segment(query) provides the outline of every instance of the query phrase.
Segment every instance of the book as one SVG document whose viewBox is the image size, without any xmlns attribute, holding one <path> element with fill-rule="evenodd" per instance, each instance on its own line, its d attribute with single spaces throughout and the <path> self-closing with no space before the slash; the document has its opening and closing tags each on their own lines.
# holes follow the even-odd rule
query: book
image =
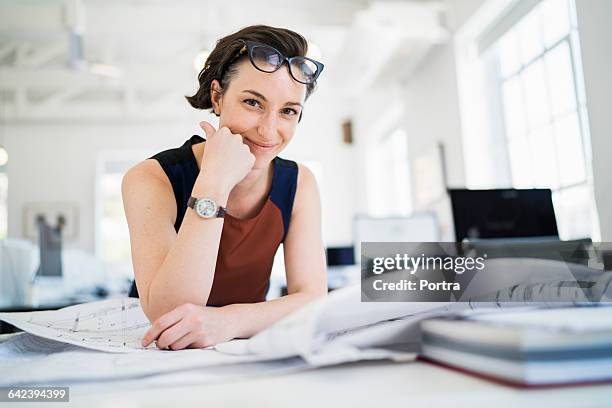
<svg viewBox="0 0 612 408">
<path fill-rule="evenodd" d="M 421 322 L 422 338 L 422 356 L 435 362 L 516 385 L 533 386 L 570 384 L 588 382 L 612 381 L 612 306 L 593 306 L 522 311 L 513 311 L 491 314 L 477 314 L 460 318 L 437 318 Z"/>
</svg>

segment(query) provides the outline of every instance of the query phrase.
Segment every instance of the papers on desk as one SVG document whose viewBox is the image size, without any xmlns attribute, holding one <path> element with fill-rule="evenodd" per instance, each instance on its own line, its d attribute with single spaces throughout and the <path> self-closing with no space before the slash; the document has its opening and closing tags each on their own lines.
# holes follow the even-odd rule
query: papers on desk
<svg viewBox="0 0 612 408">
<path fill-rule="evenodd" d="M 236 340 L 217 346 L 213 349 L 191 349 L 176 351 L 159 350 L 155 348 L 143 349 L 139 341 L 149 325 L 136 299 L 115 299 L 73 306 L 56 311 L 0 314 L 0 318 L 28 332 L 14 337 L 0 345 L 0 385 L 67 384 L 86 381 L 122 380 L 162 375 L 190 375 L 194 378 L 214 380 L 219 367 L 234 367 L 225 370 L 228 379 L 231 375 L 241 376 L 248 366 L 251 373 L 302 369 L 353 361 L 381 359 L 410 360 L 415 358 L 415 353 L 388 349 L 383 346 L 401 343 L 399 335 L 406 331 L 411 322 L 396 320 L 407 315 L 406 310 L 415 308 L 407 304 L 361 304 L 359 287 L 355 286 L 334 292 L 328 297 L 313 303 L 248 340 Z M 426 310 L 432 307 L 419 306 L 417 310 Z"/>
<path fill-rule="evenodd" d="M 338 344 L 360 348 L 377 347 L 400 343 L 411 343 L 419 339 L 404 334 L 399 339 L 394 328 L 401 327 L 403 331 L 412 319 L 417 320 L 431 315 L 448 314 L 451 307 L 456 310 L 463 310 L 467 306 L 460 304 L 430 303 L 361 303 L 360 298 L 360 286 L 355 286 L 335 291 L 327 297 L 310 304 L 248 340 L 235 340 L 215 346 L 216 351 L 232 355 L 257 355 L 263 358 L 282 358 L 317 354 L 332 343 L 336 349 Z M 145 352 L 158 351 L 153 344 L 146 350 L 141 345 L 141 339 L 150 325 L 140 306 L 139 300 L 134 298 L 122 298 L 86 303 L 52 311 L 0 313 L 0 319 L 37 336 L 94 350 L 117 353 Z"/>
<path fill-rule="evenodd" d="M 45 338 L 71 344 L 90 349 L 111 352 L 129 352 L 143 349 L 140 341 L 150 325 L 140 306 L 139 298 L 121 298 L 87 303 L 50 311 L 6 313 L 0 313 L 0 319 L 5 321 L 29 333 Z"/>
<path fill-rule="evenodd" d="M 361 302 L 361 288 L 357 285 L 332 292 L 325 298 L 310 304 L 249 339 L 233 341 L 217 345 L 216 349 L 224 353 L 236 355 L 256 355 L 283 358 L 299 355 L 311 364 L 318 366 L 342 362 L 373 358 L 405 358 L 417 350 L 419 341 L 418 322 L 427 317 L 446 315 L 453 311 L 461 312 L 470 307 L 466 304 L 433 303 Z M 391 349 L 405 352 L 389 351 Z"/>
<path fill-rule="evenodd" d="M 69 344 L 47 339 L 27 333 L 14 336 L 0 345 L 0 385 L 68 384 L 90 381 L 110 381 L 149 377 L 154 375 L 175 373 L 192 370 L 206 370 L 206 368 L 267 361 L 267 359 L 256 356 L 234 356 L 222 354 L 211 349 L 190 349 L 178 351 L 159 350 L 133 353 L 110 353 L 87 349 Z"/>
<path fill-rule="evenodd" d="M 0 385 L 68 384 L 95 381 L 131 380 L 146 384 L 153 384 L 157 381 L 184 381 L 187 377 L 194 381 L 215 381 L 252 374 L 302 369 L 307 365 L 302 359 L 284 359 L 269 363 L 270 357 L 249 355 L 239 356 L 224 354 L 211 349 L 192 349 L 177 351 L 158 350 L 154 345 L 146 349 L 141 346 L 142 337 L 150 325 L 140 306 L 139 299 L 123 298 L 81 304 L 53 311 L 18 313 L 1 313 L 0 318 L 27 332 L 13 337 L 0 345 Z"/>
</svg>

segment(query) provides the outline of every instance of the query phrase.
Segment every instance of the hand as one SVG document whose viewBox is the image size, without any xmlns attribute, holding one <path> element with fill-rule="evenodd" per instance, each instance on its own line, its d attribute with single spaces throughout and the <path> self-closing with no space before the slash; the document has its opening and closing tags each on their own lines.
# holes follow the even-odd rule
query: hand
<svg viewBox="0 0 612 408">
<path fill-rule="evenodd" d="M 241 134 L 232 134 L 228 127 L 223 127 L 217 130 L 208 122 L 204 121 L 199 124 L 205 132 L 207 137 L 202 160 L 201 171 L 205 174 L 210 174 L 222 183 L 222 187 L 229 191 L 246 176 L 253 167 L 255 161 L 255 157 L 250 151 L 249 147 L 244 143 Z"/>
<path fill-rule="evenodd" d="M 232 325 L 232 319 L 227 308 L 207 307 L 186 303 L 165 314 L 157 319 L 146 333 L 142 341 L 144 347 L 155 341 L 158 348 L 176 350 L 187 348 L 204 348 L 234 339 L 236 331 Z"/>
</svg>

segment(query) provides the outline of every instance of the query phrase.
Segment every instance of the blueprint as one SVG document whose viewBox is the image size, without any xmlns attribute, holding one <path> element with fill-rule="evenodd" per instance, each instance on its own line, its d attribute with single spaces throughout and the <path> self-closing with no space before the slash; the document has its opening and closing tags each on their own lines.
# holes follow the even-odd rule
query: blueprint
<svg viewBox="0 0 612 408">
<path fill-rule="evenodd" d="M 321 345 L 342 337 L 342 343 L 351 347 L 381 346 L 390 338 L 395 341 L 394 321 L 384 326 L 381 338 L 372 337 L 373 331 L 366 330 L 358 341 L 351 336 L 355 331 L 359 334 L 371 325 L 407 315 L 407 310 L 420 312 L 432 309 L 432 305 L 418 306 L 403 304 L 360 303 L 359 285 L 337 291 L 327 298 L 307 306 L 297 313 L 282 320 L 250 340 L 238 339 L 213 347 L 220 354 L 258 356 L 262 359 L 279 359 L 321 352 Z M 52 311 L 0 313 L 0 318 L 32 335 L 93 350 L 117 353 L 159 351 L 153 343 L 146 348 L 141 345 L 141 341 L 150 324 L 137 298 L 116 298 L 72 306 Z M 353 307 L 359 307 L 359 312 L 349 313 Z M 346 308 L 349 303 L 352 308 Z"/>
<path fill-rule="evenodd" d="M 277 364 L 264 364 L 271 360 L 257 356 L 234 356 L 221 353 L 213 349 L 186 349 L 177 351 L 161 350 L 127 353 L 111 353 L 88 349 L 69 344 L 48 339 L 28 333 L 19 333 L 0 343 L 0 386 L 19 385 L 33 385 L 74 384 L 88 382 L 112 381 L 121 383 L 127 380 L 141 381 L 145 378 L 155 382 L 154 376 L 163 376 L 159 378 L 191 376 L 195 379 L 209 381 L 243 375 L 245 367 L 251 367 L 254 375 L 258 368 L 264 373 L 270 368 L 280 371 L 286 362 L 288 369 L 302 366 L 306 363 L 299 364 L 299 359 L 274 360 Z M 225 377 L 219 377 L 223 371 Z"/>
<path fill-rule="evenodd" d="M 149 324 L 136 298 L 114 299 L 83 304 L 53 311 L 17 313 L 0 313 L 0 319 L 27 331 L 11 337 L 0 344 L 0 385 L 76 384 L 111 381 L 120 382 L 129 380 L 144 384 L 159 384 L 165 381 L 206 382 L 223 381 L 248 375 L 288 372 L 352 361 L 390 359 L 414 360 L 415 354 L 375 348 L 366 348 L 368 344 L 382 344 L 377 338 L 397 335 L 398 329 L 385 328 L 384 335 L 358 330 L 358 335 L 348 336 L 346 331 L 338 332 L 353 324 L 370 323 L 374 320 L 397 315 L 398 311 L 389 311 L 376 317 L 372 315 L 348 321 L 342 316 L 332 316 L 336 323 L 328 322 L 323 330 L 331 334 L 321 341 L 336 340 L 324 346 L 312 347 L 323 314 L 339 303 L 358 301 L 359 288 L 355 287 L 319 302 L 323 305 L 307 310 L 279 326 L 256 342 L 259 346 L 253 347 L 249 340 L 238 339 L 206 349 L 160 350 L 154 346 L 144 349 L 139 343 Z"/>
<path fill-rule="evenodd" d="M 141 308 L 139 300 L 135 298 L 117 298 L 72 306 L 57 310 L 33 312 L 0 313 L 0 319 L 25 331 L 45 338 L 100 351 L 115 352 L 130 352 L 146 350 L 141 344 L 141 339 L 151 325 Z M 156 348 L 154 343 L 147 348 Z"/>
</svg>

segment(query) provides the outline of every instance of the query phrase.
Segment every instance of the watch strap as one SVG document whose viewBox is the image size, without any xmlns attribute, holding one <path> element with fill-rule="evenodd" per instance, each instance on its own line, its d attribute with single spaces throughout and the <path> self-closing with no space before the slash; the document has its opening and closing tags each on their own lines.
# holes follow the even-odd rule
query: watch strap
<svg viewBox="0 0 612 408">
<path fill-rule="evenodd" d="M 187 202 L 187 206 L 190 208 L 194 209 L 195 208 L 195 204 L 197 200 L 197 198 L 190 196 Z"/>
</svg>

